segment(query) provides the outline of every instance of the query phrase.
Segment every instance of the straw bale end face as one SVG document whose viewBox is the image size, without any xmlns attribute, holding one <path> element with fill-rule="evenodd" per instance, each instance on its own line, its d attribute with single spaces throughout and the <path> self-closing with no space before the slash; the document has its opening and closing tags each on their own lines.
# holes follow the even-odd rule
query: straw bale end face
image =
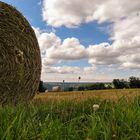
<svg viewBox="0 0 140 140">
<path fill-rule="evenodd" d="M 41 60 L 39 46 L 34 32 L 27 20 L 26 20 L 24 16 L 13 7 L 5 3 L 1 2 L 0 3 L 0 104 L 14 103 L 14 104 L 18 103 L 22 101 L 27 101 L 33 98 L 38 89 L 39 84 L 40 80 L 41 68 Z"/>
</svg>

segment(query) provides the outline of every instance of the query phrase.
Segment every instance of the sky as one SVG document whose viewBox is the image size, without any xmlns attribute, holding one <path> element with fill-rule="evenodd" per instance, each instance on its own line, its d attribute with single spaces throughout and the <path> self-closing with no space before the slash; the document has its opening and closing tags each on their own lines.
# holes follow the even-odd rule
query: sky
<svg viewBox="0 0 140 140">
<path fill-rule="evenodd" d="M 1 0 L 12 5 L 18 9 L 27 19 L 31 25 L 34 30 L 39 43 L 41 54 L 42 63 L 42 67 L 41 80 L 48 82 L 61 82 L 64 80 L 67 82 L 77 82 L 80 75 L 82 82 L 106 82 L 111 81 L 116 78 L 122 78 L 126 79 L 131 76 L 140 76 L 140 25 L 140 0 L 134 0 L 132 1 L 126 0 L 69 0 L 71 1 L 66 0 Z"/>
</svg>

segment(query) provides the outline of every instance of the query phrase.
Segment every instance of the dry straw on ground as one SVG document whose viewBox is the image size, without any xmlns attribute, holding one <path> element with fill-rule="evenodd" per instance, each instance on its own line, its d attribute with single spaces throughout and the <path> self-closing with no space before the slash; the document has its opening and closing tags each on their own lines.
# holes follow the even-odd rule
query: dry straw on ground
<svg viewBox="0 0 140 140">
<path fill-rule="evenodd" d="M 24 16 L 13 7 L 5 3 L 1 2 L 0 3 L 0 104 L 11 103 L 17 103 L 21 101 L 27 101 L 33 98 L 38 88 L 39 82 L 40 81 L 41 65 L 40 52 L 38 43 L 34 32 L 27 20 L 26 20 Z"/>
</svg>

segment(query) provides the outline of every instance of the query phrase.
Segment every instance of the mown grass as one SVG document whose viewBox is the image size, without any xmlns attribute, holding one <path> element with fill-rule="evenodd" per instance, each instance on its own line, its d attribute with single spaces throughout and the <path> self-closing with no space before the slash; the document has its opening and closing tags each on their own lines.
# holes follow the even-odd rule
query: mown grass
<svg viewBox="0 0 140 140">
<path fill-rule="evenodd" d="M 116 102 L 109 100 L 102 100 L 94 98 L 79 102 L 64 100 L 60 102 L 56 102 L 55 100 L 51 100 L 46 102 L 37 102 L 26 104 L 19 105 L 15 107 L 11 106 L 0 107 L 0 139 L 3 140 L 140 140 L 140 97 L 138 96 L 131 100 L 126 100 L 126 98 L 121 98 Z M 100 109 L 94 110 L 93 105 L 98 104 Z"/>
</svg>

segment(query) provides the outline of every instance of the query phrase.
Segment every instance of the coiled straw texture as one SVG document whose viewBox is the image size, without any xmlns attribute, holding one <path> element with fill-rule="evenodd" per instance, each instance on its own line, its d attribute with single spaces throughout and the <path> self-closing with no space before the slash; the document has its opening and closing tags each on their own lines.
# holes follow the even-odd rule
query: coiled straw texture
<svg viewBox="0 0 140 140">
<path fill-rule="evenodd" d="M 4 104 L 11 103 L 16 104 L 23 101 L 27 101 L 33 98 L 38 89 L 38 87 L 40 79 L 41 67 L 41 60 L 39 46 L 34 32 L 30 25 L 23 15 L 19 12 L 13 7 L 5 3 L 1 2 L 0 3 L 0 104 Z"/>
</svg>

